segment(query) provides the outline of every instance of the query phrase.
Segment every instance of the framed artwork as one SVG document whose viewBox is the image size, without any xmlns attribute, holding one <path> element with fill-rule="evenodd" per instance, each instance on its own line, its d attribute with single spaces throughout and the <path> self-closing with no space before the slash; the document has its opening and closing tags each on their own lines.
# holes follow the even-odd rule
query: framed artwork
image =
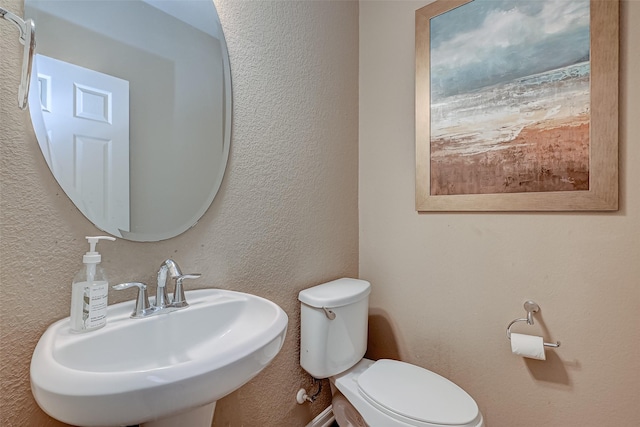
<svg viewBox="0 0 640 427">
<path fill-rule="evenodd" d="M 605 211 L 618 209 L 618 94 L 619 0 L 439 0 L 416 11 L 416 210 L 421 211 L 568 211 L 591 210 Z"/>
</svg>

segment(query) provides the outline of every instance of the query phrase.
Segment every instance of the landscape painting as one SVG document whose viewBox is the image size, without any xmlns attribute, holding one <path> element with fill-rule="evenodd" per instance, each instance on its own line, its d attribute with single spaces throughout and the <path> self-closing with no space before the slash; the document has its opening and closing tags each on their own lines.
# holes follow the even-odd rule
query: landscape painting
<svg viewBox="0 0 640 427">
<path fill-rule="evenodd" d="M 454 195 L 547 192 L 589 191 L 590 179 L 591 73 L 590 30 L 590 0 L 473 0 L 431 18 L 429 25 L 429 129 L 430 195 Z"/>
</svg>

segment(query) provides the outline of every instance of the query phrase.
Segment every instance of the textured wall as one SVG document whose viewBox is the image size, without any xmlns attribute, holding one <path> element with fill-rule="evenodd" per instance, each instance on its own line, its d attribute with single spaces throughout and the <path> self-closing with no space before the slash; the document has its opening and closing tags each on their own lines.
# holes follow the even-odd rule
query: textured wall
<svg viewBox="0 0 640 427">
<path fill-rule="evenodd" d="M 640 144 L 640 103 L 640 1 L 622 1 L 621 14 L 620 131 L 620 211 L 613 213 L 467 213 L 417 214 L 414 209 L 415 144 L 414 139 L 414 11 L 429 2 L 367 1 L 360 2 L 360 197 L 360 277 L 372 281 L 372 334 L 377 355 L 394 355 L 452 378 L 476 398 L 490 427 L 632 426 L 640 419 L 640 329 L 637 322 L 640 309 L 640 183 Z M 547 362 L 531 361 L 511 355 L 504 329 L 509 321 L 524 314 L 522 303 L 529 297 L 542 306 L 536 328 L 517 327 L 518 332 L 540 333 L 547 328 L 547 338 L 562 341 L 561 349 L 547 352 Z"/>
<path fill-rule="evenodd" d="M 218 403 L 214 426 L 302 426 L 326 406 L 326 397 L 313 405 L 296 405 L 295 394 L 300 386 L 310 387 L 310 379 L 298 365 L 299 310 L 296 294 L 303 288 L 342 276 L 358 276 L 357 162 L 358 116 L 358 6 L 356 2 L 246 2 L 216 0 L 230 51 L 234 96 L 234 116 L 231 152 L 227 173 L 218 197 L 197 226 L 179 237 L 156 243 L 111 242 L 102 245 L 103 263 L 113 281 L 140 280 L 152 283 L 161 260 L 172 256 L 185 270 L 204 273 L 196 287 L 210 286 L 255 293 L 277 302 L 288 314 L 290 320 L 286 344 L 274 362 L 250 383 Z M 40 335 L 51 322 L 68 315 L 71 280 L 86 249 L 84 236 L 99 233 L 68 200 L 53 179 L 39 151 L 27 114 L 15 107 L 21 52 L 14 26 L 1 22 L 0 124 L 0 308 L 2 383 L 0 422 L 2 426 L 33 426 L 60 425 L 40 411 L 30 393 L 28 368 L 31 354 Z M 2 0 L 3 6 L 20 13 L 21 0 Z M 112 294 L 109 301 L 115 302 L 125 297 Z"/>
</svg>

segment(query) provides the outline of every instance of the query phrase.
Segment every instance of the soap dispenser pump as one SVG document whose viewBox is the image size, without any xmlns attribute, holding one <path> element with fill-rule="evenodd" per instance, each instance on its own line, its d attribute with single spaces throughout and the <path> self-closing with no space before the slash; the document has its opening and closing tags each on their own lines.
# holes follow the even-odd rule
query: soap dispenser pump
<svg viewBox="0 0 640 427">
<path fill-rule="evenodd" d="M 98 329 L 106 325 L 106 319 L 108 300 L 108 281 L 103 269 L 100 265 L 101 259 L 100 253 L 96 251 L 96 245 L 101 240 L 108 240 L 115 241 L 115 237 L 105 236 L 86 237 L 91 249 L 83 257 L 84 267 L 75 275 L 72 285 L 72 293 L 70 313 L 70 324 L 72 332 L 85 332 Z"/>
</svg>

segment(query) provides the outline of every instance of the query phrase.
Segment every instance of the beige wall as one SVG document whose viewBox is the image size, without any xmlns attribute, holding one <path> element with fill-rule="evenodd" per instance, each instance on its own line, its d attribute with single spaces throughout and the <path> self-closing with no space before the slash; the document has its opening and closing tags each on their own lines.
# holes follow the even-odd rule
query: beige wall
<svg viewBox="0 0 640 427">
<path fill-rule="evenodd" d="M 234 118 L 229 168 L 217 199 L 195 228 L 174 239 L 157 243 L 137 243 L 119 241 L 102 246 L 103 262 L 113 281 L 140 280 L 152 283 L 160 261 L 172 256 L 185 270 L 202 272 L 198 287 L 211 286 L 255 293 L 277 302 L 288 314 L 290 320 L 286 344 L 273 363 L 250 383 L 218 403 L 214 425 L 251 427 L 303 425 L 328 404 L 325 398 L 312 405 L 299 406 L 294 402 L 297 389 L 312 386 L 298 364 L 299 314 L 297 295 L 300 289 L 342 276 L 358 274 L 357 162 L 358 6 L 356 2 L 255 2 L 216 0 L 229 47 L 233 80 Z M 52 322 L 68 315 L 71 280 L 86 250 L 84 236 L 99 233 L 66 198 L 49 173 L 33 135 L 28 114 L 15 107 L 21 52 L 14 26 L 1 22 L 0 117 L 0 309 L 2 381 L 0 426 L 59 425 L 41 412 L 30 394 L 28 369 L 31 354 L 40 334 Z M 21 0 L 2 0 L 2 6 L 20 13 Z M 111 294 L 111 302 L 131 297 Z"/>
<path fill-rule="evenodd" d="M 640 387 L 640 193 L 636 187 L 640 179 L 640 144 L 640 44 L 640 1 L 624 1 L 621 8 L 620 139 L 620 211 L 615 213 L 443 213 L 417 214 L 414 209 L 414 11 L 429 2 L 365 1 L 360 3 L 360 148 L 359 155 L 360 275 L 373 283 L 371 348 L 376 356 L 395 355 L 451 378 L 475 397 L 490 427 L 632 426 L 638 424 Z M 518 332 L 540 333 L 546 327 L 548 339 L 562 341 L 562 348 L 548 352 L 548 361 L 529 361 L 511 354 L 504 330 L 509 321 L 524 314 L 522 303 L 529 297 L 541 305 L 537 327 L 517 327 Z M 383 339 L 396 345 L 380 345 Z"/>
</svg>

